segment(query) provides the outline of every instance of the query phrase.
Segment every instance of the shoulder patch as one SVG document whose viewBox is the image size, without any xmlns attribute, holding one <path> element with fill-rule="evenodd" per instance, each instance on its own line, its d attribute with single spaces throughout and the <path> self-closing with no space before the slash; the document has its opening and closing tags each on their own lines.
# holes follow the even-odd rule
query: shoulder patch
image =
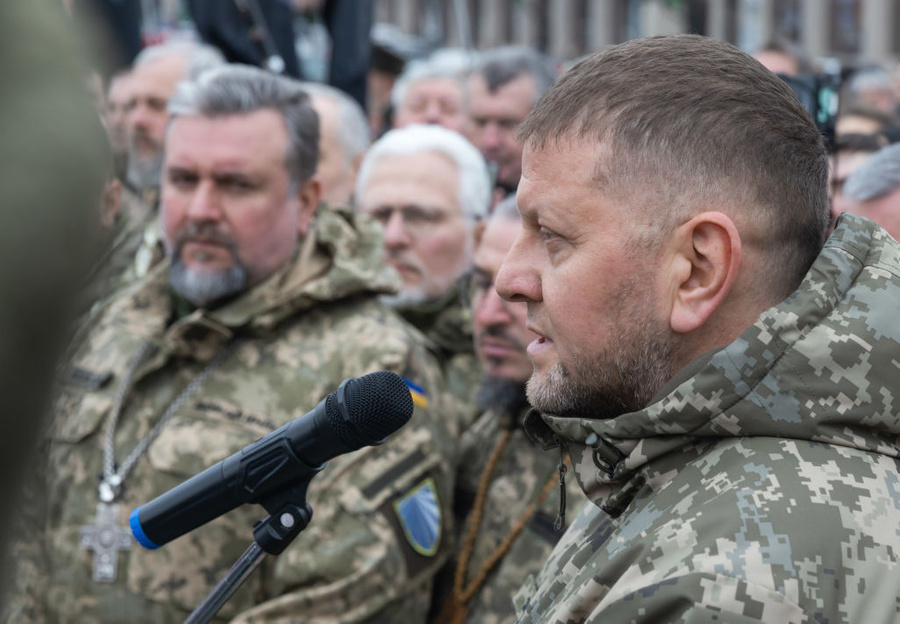
<svg viewBox="0 0 900 624">
<path fill-rule="evenodd" d="M 441 530 L 442 524 L 441 509 L 435 484 L 431 477 L 427 477 L 403 496 L 394 502 L 394 509 L 409 543 L 416 552 L 424 556 L 431 557 L 437 553 L 441 538 Z"/>
<path fill-rule="evenodd" d="M 403 376 L 403 380 L 409 389 L 414 405 L 423 408 L 427 408 L 428 404 L 427 396 L 425 390 L 421 387 L 417 385 L 407 378 Z"/>
</svg>

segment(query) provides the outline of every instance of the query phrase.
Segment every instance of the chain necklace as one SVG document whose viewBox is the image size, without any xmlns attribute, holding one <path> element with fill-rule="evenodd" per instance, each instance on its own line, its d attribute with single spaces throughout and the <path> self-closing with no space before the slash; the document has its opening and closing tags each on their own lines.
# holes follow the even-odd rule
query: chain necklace
<svg viewBox="0 0 900 624">
<path fill-rule="evenodd" d="M 535 499 L 521 514 L 508 533 L 488 557 L 467 586 L 465 582 L 469 563 L 479 533 L 489 486 L 495 469 L 504 450 L 512 435 L 512 429 L 507 429 L 502 432 L 482 473 L 469 521 L 469 525 L 455 571 L 452 593 L 443 607 L 439 619 L 434 622 L 457 624 L 465 624 L 468 608 L 468 604 L 481 588 L 490 572 L 504 557 L 539 507 L 546 499 L 559 482 L 559 476 L 553 475 L 540 491 Z"/>
<path fill-rule="evenodd" d="M 117 525 L 118 505 L 114 503 L 121 491 L 124 480 L 164 427 L 209 376 L 235 350 L 234 342 L 225 347 L 182 391 L 168 407 L 163 415 L 118 466 L 115 461 L 114 439 L 119 417 L 134 376 L 146 357 L 155 351 L 154 343 L 147 341 L 141 347 L 129 366 L 118 388 L 106 427 L 103 448 L 103 475 L 98 488 L 100 501 L 97 507 L 95 523 L 81 528 L 81 545 L 94 552 L 93 579 L 98 582 L 112 582 L 116 580 L 117 556 L 119 550 L 129 550 L 133 542 L 129 529 Z"/>
</svg>

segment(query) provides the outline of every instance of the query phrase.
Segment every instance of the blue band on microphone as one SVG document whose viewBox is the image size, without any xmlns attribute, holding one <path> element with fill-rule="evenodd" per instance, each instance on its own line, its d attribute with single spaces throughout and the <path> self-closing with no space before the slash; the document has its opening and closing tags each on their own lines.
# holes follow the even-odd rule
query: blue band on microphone
<svg viewBox="0 0 900 624">
<path fill-rule="evenodd" d="M 139 514 L 141 507 L 138 507 L 132 511 L 129 518 L 129 522 L 134 538 L 144 547 L 149 550 L 153 550 L 160 547 L 156 544 L 149 539 L 144 532 L 140 523 Z"/>
</svg>

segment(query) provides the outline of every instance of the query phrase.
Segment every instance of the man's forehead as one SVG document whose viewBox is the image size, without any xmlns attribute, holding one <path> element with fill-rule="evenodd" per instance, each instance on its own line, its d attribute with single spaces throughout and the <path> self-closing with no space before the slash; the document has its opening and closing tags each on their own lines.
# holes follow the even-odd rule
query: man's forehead
<svg viewBox="0 0 900 624">
<path fill-rule="evenodd" d="M 219 116 L 185 115 L 174 118 L 168 127 L 166 143 L 167 160 L 180 157 L 248 163 L 267 161 L 274 155 L 281 161 L 287 149 L 288 139 L 283 120 L 278 112 L 268 109 L 262 109 L 249 113 Z"/>
<path fill-rule="evenodd" d="M 150 61 L 133 69 L 130 75 L 130 88 L 135 91 L 140 91 L 151 89 L 167 91 L 167 97 L 173 93 L 178 82 L 186 77 L 187 59 L 172 55 Z"/>
<path fill-rule="evenodd" d="M 387 176 L 404 180 L 416 180 L 431 181 L 447 179 L 457 180 L 460 173 L 455 162 L 447 155 L 439 151 L 431 149 L 423 149 L 413 153 L 394 154 L 390 153 L 380 156 L 373 165 L 371 180 L 377 180 L 382 177 Z"/>
<path fill-rule="evenodd" d="M 478 269 L 492 276 L 499 268 L 512 245 L 521 228 L 520 220 L 509 218 L 493 218 L 488 221 L 482 235 L 473 257 L 473 265 Z"/>
<path fill-rule="evenodd" d="M 530 109 L 534 102 L 537 88 L 535 78 L 529 74 L 523 73 L 504 83 L 492 91 L 488 87 L 486 79 L 480 74 L 476 74 L 470 77 L 469 88 L 469 96 L 475 95 L 475 101 L 486 102 L 514 102 Z"/>
<path fill-rule="evenodd" d="M 588 183 L 595 178 L 600 157 L 604 151 L 604 147 L 595 142 L 573 138 L 556 138 L 541 144 L 529 140 L 523 147 L 522 158 L 522 183 L 526 185 L 544 183 L 556 185 L 561 174 L 569 182 Z"/>
<path fill-rule="evenodd" d="M 463 89 L 459 81 L 451 77 L 441 76 L 433 76 L 420 79 L 410 84 L 407 90 L 405 100 L 417 95 L 432 95 L 437 94 L 443 96 L 451 96 L 457 98 L 461 98 Z"/>
</svg>

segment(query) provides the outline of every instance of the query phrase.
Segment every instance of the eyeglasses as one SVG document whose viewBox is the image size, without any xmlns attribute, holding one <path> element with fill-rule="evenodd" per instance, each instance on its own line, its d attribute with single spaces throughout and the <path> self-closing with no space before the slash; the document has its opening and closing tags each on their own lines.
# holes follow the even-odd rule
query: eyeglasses
<svg viewBox="0 0 900 624">
<path fill-rule="evenodd" d="M 430 231 L 442 223 L 450 219 L 454 216 L 438 209 L 429 209 L 418 206 L 404 206 L 402 207 L 383 207 L 369 211 L 369 215 L 386 227 L 396 211 L 400 215 L 404 228 L 409 234 L 414 235 Z"/>
</svg>

